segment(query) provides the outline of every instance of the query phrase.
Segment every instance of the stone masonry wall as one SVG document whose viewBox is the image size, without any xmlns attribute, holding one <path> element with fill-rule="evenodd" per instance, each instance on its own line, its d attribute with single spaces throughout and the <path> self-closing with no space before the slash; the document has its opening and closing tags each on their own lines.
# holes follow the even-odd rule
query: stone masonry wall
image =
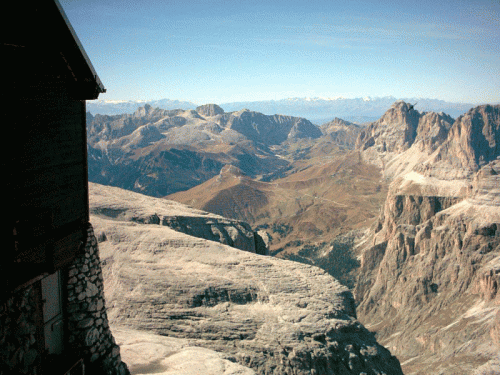
<svg viewBox="0 0 500 375">
<path fill-rule="evenodd" d="M 34 317 L 37 306 L 37 300 L 33 285 L 32 285 L 14 294 L 13 296 L 0 304 L 0 375 L 19 374 L 37 374 L 37 370 L 41 359 L 41 354 L 36 341 L 37 331 L 37 325 Z"/>
<path fill-rule="evenodd" d="M 121 360 L 119 346 L 117 346 L 110 330 L 108 323 L 103 290 L 103 279 L 97 241 L 92 226 L 89 224 L 85 249 L 67 270 L 67 312 L 70 349 L 84 358 L 87 372 L 91 374 L 122 375 L 130 374 L 128 368 Z"/>
</svg>

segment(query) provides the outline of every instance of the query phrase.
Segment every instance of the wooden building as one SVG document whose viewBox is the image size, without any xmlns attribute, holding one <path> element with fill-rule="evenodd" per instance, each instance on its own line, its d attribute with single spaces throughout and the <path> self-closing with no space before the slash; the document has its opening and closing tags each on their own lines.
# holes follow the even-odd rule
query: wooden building
<svg viewBox="0 0 500 375">
<path fill-rule="evenodd" d="M 86 133 L 86 100 L 96 99 L 105 89 L 61 7 L 57 0 L 29 0 L 24 2 L 11 2 L 3 5 L 1 44 L 0 44 L 3 68 L 2 91 L 4 146 L 3 169 L 7 212 L 3 215 L 5 238 L 0 255 L 0 374 L 83 374 L 83 355 L 68 352 L 68 304 L 65 298 L 68 268 L 85 248 L 89 224 Z M 54 363 L 59 363 L 60 368 L 54 370 Z"/>
<path fill-rule="evenodd" d="M 105 90 L 64 13 L 59 3 L 52 1 L 37 1 L 17 2 L 18 12 L 11 12 L 23 16 L 7 35 L 2 35 L 2 56 L 5 56 L 7 77 L 9 112 L 8 147 L 12 150 L 4 161 L 6 174 L 8 216 L 13 233 L 11 249 L 2 255 L 1 268 L 15 271 L 4 284 L 10 289 L 14 288 L 45 272 L 52 272 L 69 263 L 83 238 L 82 231 L 89 219 L 88 208 L 86 140 L 86 117 L 85 100 L 95 99 Z"/>
</svg>

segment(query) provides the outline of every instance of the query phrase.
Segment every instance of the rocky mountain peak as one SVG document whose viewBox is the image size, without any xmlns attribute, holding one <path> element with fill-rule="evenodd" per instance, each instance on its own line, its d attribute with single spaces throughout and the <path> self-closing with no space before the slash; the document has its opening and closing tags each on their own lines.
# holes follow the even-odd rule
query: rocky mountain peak
<svg viewBox="0 0 500 375">
<path fill-rule="evenodd" d="M 420 117 L 420 112 L 415 109 L 413 104 L 407 103 L 403 101 L 398 101 L 393 104 L 389 110 L 387 110 L 381 118 L 381 120 L 396 122 L 409 125 L 412 119 Z"/>
<path fill-rule="evenodd" d="M 226 128 L 236 131 L 253 141 L 264 144 L 279 144 L 287 140 L 305 138 L 319 138 L 322 134 L 318 127 L 314 125 L 309 121 L 305 119 L 297 117 L 281 115 L 277 115 L 268 116 L 261 113 L 244 109 L 240 111 L 231 113 L 228 117 Z"/>
<path fill-rule="evenodd" d="M 343 119 L 336 117 L 329 123 L 332 123 L 342 125 L 352 125 L 352 123 Z"/>
<path fill-rule="evenodd" d="M 356 143 L 357 148 L 363 150 L 376 145 L 377 150 L 381 152 L 395 152 L 399 153 L 405 151 L 412 145 L 416 138 L 418 125 L 421 114 L 414 109 L 412 105 L 402 101 L 399 101 L 394 103 L 390 109 L 377 121 L 369 125 L 366 130 L 361 132 Z"/>
<path fill-rule="evenodd" d="M 429 154 L 435 151 L 447 138 L 450 129 L 455 120 L 452 117 L 443 113 L 428 112 L 430 113 L 423 113 L 420 118 L 417 130 L 417 134 L 414 143 L 419 146 L 420 151 L 424 151 Z"/>
<path fill-rule="evenodd" d="M 361 130 L 361 126 L 358 125 L 337 117 L 334 118 L 334 119 L 326 123 L 322 124 L 319 128 L 323 135 L 327 135 L 331 140 L 337 144 L 345 146 L 349 148 L 353 148 L 356 142 L 356 140 Z"/>
<path fill-rule="evenodd" d="M 494 160 L 500 156 L 500 105 L 484 105 L 473 108 L 463 115 L 458 118 L 450 129 L 446 140 L 432 156 L 426 164 L 420 168 L 424 173 L 428 174 L 432 172 L 434 176 L 439 176 L 442 178 L 470 177 L 483 166 Z M 450 171 L 455 173 L 451 176 Z M 432 168 L 428 167 L 431 165 L 435 166 Z M 456 173 L 460 170 L 460 174 Z"/>
<path fill-rule="evenodd" d="M 450 132 L 449 141 L 454 149 L 462 149 L 464 153 L 462 157 L 464 165 L 475 163 L 476 166 L 481 166 L 497 158 L 500 154 L 500 105 L 493 106 L 489 105 L 484 105 L 472 109 L 458 119 L 454 125 Z"/>
<path fill-rule="evenodd" d="M 484 356 L 484 366 L 499 365 L 493 359 L 498 357 L 497 330 L 490 334 L 488 330 L 497 324 L 494 317 L 498 310 L 498 286 L 500 239 L 498 232 L 500 220 L 500 148 L 500 106 L 477 106 L 455 120 L 443 113 L 419 113 L 404 103 L 396 103 L 380 120 L 372 124 L 360 143 L 366 157 L 378 156 L 383 162 L 385 176 L 392 179 L 385 205 L 378 222 L 372 229 L 370 242 L 361 258 L 361 270 L 355 292 L 359 303 L 358 311 L 364 320 L 371 323 L 378 336 L 404 362 L 411 358 L 420 358 L 405 367 L 405 373 L 487 374 L 476 371 L 468 359 L 479 355 Z M 394 136 L 394 145 L 404 132 L 392 133 L 388 129 L 392 120 L 394 127 L 412 123 L 412 116 L 418 116 L 415 140 L 409 149 L 384 152 L 382 145 Z M 490 354 L 482 354 L 481 349 L 471 349 L 465 354 L 459 354 L 458 347 L 477 341 L 477 348 L 483 343 L 494 348 Z M 460 337 L 450 328 L 466 320 L 470 329 Z M 435 313 L 445 306 L 446 321 L 437 322 Z M 433 365 L 424 364 L 423 358 L 435 357 Z M 439 337 L 440 347 L 435 351 L 434 337 Z M 437 363 L 446 371 L 433 368 Z M 453 355 L 453 363 L 444 362 Z M 491 312 L 487 319 L 485 311 Z M 407 314 L 411 309 L 413 316 Z"/>
<path fill-rule="evenodd" d="M 205 116 L 211 117 L 212 116 L 220 115 L 224 114 L 224 110 L 219 106 L 215 104 L 206 104 L 196 108 L 196 110 L 200 115 Z"/>
</svg>

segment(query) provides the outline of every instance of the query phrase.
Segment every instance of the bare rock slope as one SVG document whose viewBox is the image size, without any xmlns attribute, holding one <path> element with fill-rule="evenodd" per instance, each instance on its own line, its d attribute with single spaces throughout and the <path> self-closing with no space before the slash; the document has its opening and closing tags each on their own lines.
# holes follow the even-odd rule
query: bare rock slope
<svg viewBox="0 0 500 375">
<path fill-rule="evenodd" d="M 189 345 L 219 351 L 219 359 L 238 363 L 252 369 L 258 374 L 402 374 L 399 363 L 384 347 L 378 345 L 373 335 L 358 322 L 352 293 L 319 268 L 242 251 L 217 242 L 195 237 L 161 225 L 148 225 L 138 220 L 132 221 L 126 212 L 117 213 L 116 208 L 130 205 L 129 193 L 94 184 L 90 191 L 92 215 L 91 219 L 100 242 L 109 318 L 113 329 L 118 330 L 121 326 L 189 341 Z M 159 372 L 168 367 L 168 359 L 156 358 L 154 371 Z M 97 211 L 95 207 L 96 194 L 99 201 L 108 200 L 111 210 L 107 210 L 101 202 Z M 150 207 L 159 203 L 146 203 L 151 197 L 142 197 L 143 201 L 135 204 Z M 179 204 L 176 208 L 185 212 L 191 209 Z M 181 216 L 177 210 L 174 216 Z"/>
<path fill-rule="evenodd" d="M 256 375 L 254 370 L 224 358 L 224 354 L 205 348 L 192 345 L 189 340 L 163 336 L 150 332 L 121 327 L 113 327 L 113 334 L 120 347 L 122 357 L 128 364 L 132 374 L 190 375 Z"/>
<path fill-rule="evenodd" d="M 500 351 L 499 333 L 500 295 L 498 288 L 500 281 L 500 151 L 498 147 L 500 131 L 500 106 L 479 106 L 460 116 L 450 127 L 449 118 L 445 114 L 419 113 L 405 103 L 396 103 L 381 120 L 373 124 L 358 140 L 358 146 L 365 158 L 383 165 L 385 174 L 392 181 L 384 208 L 377 223 L 373 226 L 370 238 L 361 258 L 361 269 L 355 291 L 356 298 L 359 302 L 358 312 L 362 321 L 375 331 L 379 340 L 398 356 L 406 374 L 497 374 Z"/>
<path fill-rule="evenodd" d="M 222 243 L 243 250 L 264 255 L 268 255 L 268 250 L 263 244 L 263 240 L 258 233 L 252 231 L 251 227 L 245 222 L 234 220 L 185 206 L 176 202 L 164 199 L 149 197 L 122 189 L 89 183 L 89 189 L 91 196 L 90 213 L 100 215 L 116 221 L 127 221 L 148 224 L 167 226 L 175 230 L 192 236 Z M 121 199 L 109 199 L 114 195 Z M 105 241 L 105 234 L 101 234 L 101 239 Z"/>
</svg>

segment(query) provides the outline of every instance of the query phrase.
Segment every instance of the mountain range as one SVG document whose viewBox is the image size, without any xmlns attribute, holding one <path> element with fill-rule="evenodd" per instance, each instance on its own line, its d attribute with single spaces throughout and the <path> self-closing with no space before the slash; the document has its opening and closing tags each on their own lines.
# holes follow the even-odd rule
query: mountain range
<svg viewBox="0 0 500 375">
<path fill-rule="evenodd" d="M 497 374 L 500 367 L 500 292 L 500 105 L 486 105 L 473 107 L 455 118 L 445 113 L 419 111 L 413 104 L 397 100 L 375 121 L 363 127 L 337 117 L 319 127 L 302 118 L 287 116 L 270 116 L 247 110 L 226 113 L 217 105 L 205 105 L 189 111 L 177 110 L 168 111 L 144 106 L 131 115 L 91 117 L 88 128 L 90 177 L 159 197 L 169 194 L 168 198 L 239 221 L 246 221 L 267 245 L 271 255 L 322 268 L 354 292 L 358 319 L 399 359 L 405 374 Z M 115 238 L 136 238 L 131 235 L 116 234 Z M 116 222 L 105 226 L 110 233 Z M 212 266 L 218 260 L 205 260 Z"/>
<path fill-rule="evenodd" d="M 267 115 L 282 114 L 305 118 L 318 125 L 328 122 L 337 117 L 353 122 L 364 123 L 374 121 L 380 117 L 396 100 L 400 99 L 406 102 L 415 104 L 420 111 L 444 112 L 454 117 L 458 116 L 475 106 L 469 103 L 453 103 L 437 99 L 423 98 L 396 98 L 392 96 L 385 97 L 335 98 L 292 98 L 276 100 L 218 103 L 226 112 L 238 111 L 244 108 Z M 87 103 L 87 110 L 93 114 L 113 115 L 127 113 L 132 113 L 146 104 L 163 109 L 194 109 L 199 106 L 190 102 L 165 99 L 148 101 L 111 101 L 99 100 Z"/>
<path fill-rule="evenodd" d="M 360 316 L 367 325 L 377 333 L 377 337 L 401 360 L 405 373 L 494 374 L 499 372 L 500 296 L 498 292 L 500 265 L 500 106 L 487 105 L 475 107 L 454 120 L 443 114 L 418 112 L 407 103 L 397 102 L 381 118 L 362 131 L 357 142 L 357 149 L 365 160 L 380 166 L 385 177 L 390 183 L 386 200 L 378 219 L 370 229 L 363 242 L 355 291 Z"/>
<path fill-rule="evenodd" d="M 318 138 L 322 136 L 321 130 L 310 122 L 302 118 L 280 115 L 269 116 L 244 109 L 236 112 L 226 113 L 217 105 L 200 106 L 195 110 L 164 110 L 146 105 L 138 109 L 132 114 L 87 116 L 87 130 L 89 165 L 89 181 L 116 186 L 156 196 L 163 196 L 198 185 L 219 173 L 223 165 L 230 164 L 239 168 L 252 177 L 274 174 L 290 164 L 270 149 L 274 146 L 303 139 Z"/>
</svg>

